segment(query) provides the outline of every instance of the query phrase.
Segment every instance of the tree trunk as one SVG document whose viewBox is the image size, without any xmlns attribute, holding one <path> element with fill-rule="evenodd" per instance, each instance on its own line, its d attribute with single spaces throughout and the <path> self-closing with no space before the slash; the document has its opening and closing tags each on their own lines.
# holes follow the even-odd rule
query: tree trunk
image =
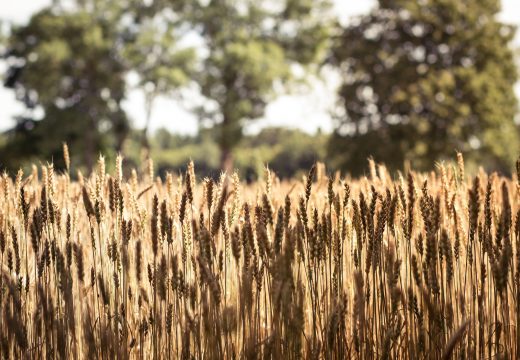
<svg viewBox="0 0 520 360">
<path fill-rule="evenodd" d="M 153 104 L 156 95 L 154 91 L 153 93 L 149 94 L 145 94 L 145 114 L 146 112 L 145 121 L 145 125 L 142 132 L 141 146 L 143 151 L 144 159 L 148 159 L 150 155 L 150 143 L 148 137 L 148 133 L 151 119 Z"/>
<path fill-rule="evenodd" d="M 233 169 L 233 156 L 231 150 L 231 149 L 225 147 L 221 147 L 221 155 L 220 166 L 221 170 L 226 172 L 227 174 L 231 174 Z"/>
<path fill-rule="evenodd" d="M 89 127 L 88 125 L 85 130 L 84 157 L 85 164 L 89 175 L 92 171 L 94 166 L 95 138 L 95 132 L 97 128 L 94 120 L 90 119 L 91 123 Z"/>
</svg>

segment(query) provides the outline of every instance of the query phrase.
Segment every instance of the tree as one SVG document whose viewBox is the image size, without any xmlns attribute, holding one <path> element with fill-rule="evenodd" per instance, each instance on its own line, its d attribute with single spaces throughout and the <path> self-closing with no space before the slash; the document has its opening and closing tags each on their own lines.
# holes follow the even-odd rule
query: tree
<svg viewBox="0 0 520 360">
<path fill-rule="evenodd" d="M 61 149 L 61 141 L 69 141 L 72 154 L 83 153 L 82 161 L 91 170 L 98 151 L 105 150 L 109 143 L 120 152 L 129 127 L 128 120 L 121 106 L 126 88 L 124 76 L 126 68 L 114 48 L 115 38 L 113 24 L 92 16 L 87 11 L 65 12 L 49 8 L 34 15 L 27 25 L 14 29 L 8 40 L 7 50 L 5 56 L 9 65 L 5 79 L 5 86 L 14 89 L 17 97 L 30 109 L 42 108 L 44 116 L 39 121 L 32 117 L 17 118 L 17 125 L 12 132 L 11 140 L 2 151 L 4 155 L 13 155 L 20 158 L 36 155 L 51 156 Z"/>
<path fill-rule="evenodd" d="M 142 134 L 142 144 L 148 156 L 150 149 L 148 134 L 154 101 L 158 95 L 179 95 L 181 90 L 190 83 L 195 70 L 194 65 L 196 55 L 193 47 L 180 47 L 177 41 L 181 38 L 185 22 L 183 17 L 175 16 L 171 13 L 165 13 L 163 5 L 158 2 L 145 8 L 144 14 L 141 8 L 135 11 L 133 25 L 127 32 L 132 38 L 125 47 L 124 55 L 128 62 L 131 69 L 136 72 L 139 77 L 138 87 L 142 89 L 145 95 L 146 115 L 146 122 Z"/>
<path fill-rule="evenodd" d="M 227 170 L 231 168 L 233 162 L 232 151 L 242 138 L 242 130 L 245 123 L 263 116 L 266 106 L 276 95 L 275 86 L 281 84 L 287 84 L 292 74 L 292 66 L 296 64 L 307 66 L 318 63 L 324 57 L 329 33 L 329 27 L 326 14 L 329 7 L 328 0 L 287 0 L 276 2 L 265 0 L 252 1 L 246 0 L 212 0 L 208 1 L 194 1 L 184 6 L 183 10 L 191 21 L 203 44 L 203 51 L 198 52 L 202 63 L 202 70 L 196 78 L 203 96 L 210 100 L 210 104 L 199 111 L 202 121 L 215 124 L 221 153 L 221 168 Z"/>
<path fill-rule="evenodd" d="M 49 8 L 33 16 L 28 25 L 13 30 L 5 56 L 10 64 L 4 85 L 14 89 L 20 99 L 30 108 L 40 107 L 46 116 L 38 122 L 31 118 L 20 118 L 3 153 L 29 156 L 35 152 L 41 156 L 49 157 L 61 148 L 61 141 L 68 139 L 72 154 L 77 154 L 80 149 L 84 156 L 80 163 L 85 163 L 90 170 L 98 151 L 106 151 L 113 148 L 119 152 L 123 150 L 123 144 L 129 132 L 130 123 L 121 105 L 127 91 L 126 76 L 133 71 L 139 76 L 138 86 L 144 90 L 147 104 L 147 121 L 143 134 L 142 145 L 148 150 L 147 132 L 154 98 L 159 94 L 173 94 L 189 82 L 193 68 L 194 52 L 192 48 L 178 48 L 177 43 L 178 31 L 185 22 L 174 11 L 164 11 L 166 2 L 171 10 L 177 10 L 173 2 L 155 1 L 146 4 L 139 0 L 121 0 L 116 2 L 92 0 L 78 0 L 67 3 L 65 8 L 58 0 Z M 34 143 L 27 147 L 27 142 L 43 138 L 42 133 L 49 148 Z"/>
<path fill-rule="evenodd" d="M 455 150 L 462 151 L 467 158 L 478 160 L 498 170 L 509 171 L 518 153 L 520 141 L 513 119 L 517 110 L 517 102 L 513 90 L 517 75 L 510 46 L 515 29 L 498 21 L 496 15 L 500 9 L 499 0 L 422 0 L 379 0 L 378 6 L 368 15 L 359 18 L 351 25 L 344 28 L 335 45 L 331 58 L 341 71 L 343 82 L 339 90 L 340 103 L 344 113 L 338 116 L 338 126 L 330 141 L 329 152 L 336 164 L 356 173 L 360 173 L 367 157 L 372 155 L 378 161 L 383 161 L 393 168 L 401 168 L 405 159 L 411 160 L 416 168 L 423 169 L 431 168 L 435 160 L 453 156 Z"/>
</svg>

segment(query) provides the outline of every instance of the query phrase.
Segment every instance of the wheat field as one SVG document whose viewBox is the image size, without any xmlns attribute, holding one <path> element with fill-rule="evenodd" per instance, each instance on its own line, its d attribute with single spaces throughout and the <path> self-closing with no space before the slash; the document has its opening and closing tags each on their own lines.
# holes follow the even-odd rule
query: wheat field
<svg viewBox="0 0 520 360">
<path fill-rule="evenodd" d="M 198 179 L 192 162 L 183 174 L 168 174 L 165 179 L 155 178 L 151 160 L 144 170 L 123 176 L 122 157 L 117 158 L 114 174 L 107 174 L 102 156 L 95 171 L 87 177 L 79 173 L 71 180 L 68 150 L 63 147 L 67 171 L 56 172 L 51 164 L 33 167 L 32 174 L 3 175 L 0 180 L 0 353 L 2 358 L 147 359 L 378 359 L 519 358 L 520 342 L 520 205 L 518 176 L 507 178 L 481 171 L 474 177 L 466 176 L 461 154 L 453 164 L 441 164 L 430 174 L 409 171 L 392 175 L 382 166 L 370 161 L 365 178 L 351 179 L 328 173 L 322 164 L 317 164 L 301 180 L 281 181 L 267 167 L 262 181 L 247 185 L 235 174 L 222 174 L 218 180 Z"/>
</svg>

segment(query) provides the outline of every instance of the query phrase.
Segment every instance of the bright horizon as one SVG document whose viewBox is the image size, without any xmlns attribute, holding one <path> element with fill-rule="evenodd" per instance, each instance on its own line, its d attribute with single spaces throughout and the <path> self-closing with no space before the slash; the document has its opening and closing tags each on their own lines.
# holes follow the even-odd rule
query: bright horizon
<svg viewBox="0 0 520 360">
<path fill-rule="evenodd" d="M 321 81 L 313 85 L 313 89 L 304 94 L 296 94 L 280 96 L 268 106 L 264 117 L 247 126 L 245 131 L 249 133 L 257 133 L 260 129 L 270 126 L 282 126 L 301 129 L 312 134 L 319 129 L 329 133 L 333 128 L 333 123 L 329 113 L 334 104 L 337 77 L 332 75 L 327 77 L 326 83 Z M 181 134 L 195 134 L 198 129 L 198 120 L 189 110 L 183 108 L 179 101 L 165 96 L 161 96 L 156 99 L 152 112 L 150 128 L 152 132 L 165 126 L 169 131 Z M 0 4 L 0 20 L 20 24 L 26 23 L 32 14 L 51 4 L 51 0 L 18 0 L 17 2 Z M 13 124 L 13 117 L 27 112 L 22 103 L 15 99 L 14 92 L 1 86 L 0 91 L 0 106 L 2 110 L 0 117 L 0 131 L 7 129 Z M 122 104 L 135 128 L 142 128 L 145 123 L 145 110 L 144 97 L 142 91 L 132 88 L 130 75 L 128 96 Z M 334 0 L 337 13 L 342 21 L 347 22 L 350 17 L 367 13 L 374 4 L 374 0 L 357 1 L 347 0 Z M 500 15 L 500 20 L 520 27 L 520 2 L 516 0 L 502 0 L 502 11 Z M 513 43 L 520 48 L 520 28 Z M 516 84 L 515 90 L 518 98 L 520 98 L 520 84 Z M 0 63 L 0 74 L 5 70 L 5 64 Z"/>
</svg>

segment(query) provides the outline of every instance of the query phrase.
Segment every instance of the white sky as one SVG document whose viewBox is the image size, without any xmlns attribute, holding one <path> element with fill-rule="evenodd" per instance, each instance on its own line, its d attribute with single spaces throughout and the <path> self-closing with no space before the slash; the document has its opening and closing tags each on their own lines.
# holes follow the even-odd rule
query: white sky
<svg viewBox="0 0 520 360">
<path fill-rule="evenodd" d="M 319 128 L 327 132 L 332 129 L 332 123 L 329 112 L 335 101 L 334 86 L 334 81 L 330 81 L 326 84 L 317 84 L 305 94 L 285 95 L 280 97 L 269 105 L 264 118 L 257 121 L 245 130 L 249 132 L 255 132 L 266 126 L 280 125 L 298 128 L 308 132 L 314 132 Z M 165 97 L 161 97 L 156 100 L 153 110 L 151 121 L 151 131 L 155 130 L 161 127 L 165 127 L 174 132 L 186 134 L 195 134 L 198 127 L 197 119 L 187 110 L 181 107 L 178 101 Z M 21 24 L 25 23 L 30 19 L 31 14 L 50 4 L 52 0 L 18 0 L 13 2 L 5 0 L 0 0 L 0 20 Z M 24 106 L 15 100 L 14 93 L 0 85 L 0 131 L 7 129 L 12 125 L 12 116 L 24 113 Z M 142 92 L 134 89 L 129 91 L 127 98 L 123 105 L 136 127 L 144 127 L 145 117 L 144 98 Z M 368 12 L 376 0 L 334 0 L 336 9 L 341 19 L 347 21 L 350 17 Z M 520 27 L 520 0 L 502 0 L 503 11 L 500 15 L 501 20 Z M 516 37 L 515 44 L 520 46 L 520 29 Z M 516 93 L 520 96 L 520 85 L 516 85 Z M 0 63 L 0 75 L 6 68 Z"/>
</svg>

